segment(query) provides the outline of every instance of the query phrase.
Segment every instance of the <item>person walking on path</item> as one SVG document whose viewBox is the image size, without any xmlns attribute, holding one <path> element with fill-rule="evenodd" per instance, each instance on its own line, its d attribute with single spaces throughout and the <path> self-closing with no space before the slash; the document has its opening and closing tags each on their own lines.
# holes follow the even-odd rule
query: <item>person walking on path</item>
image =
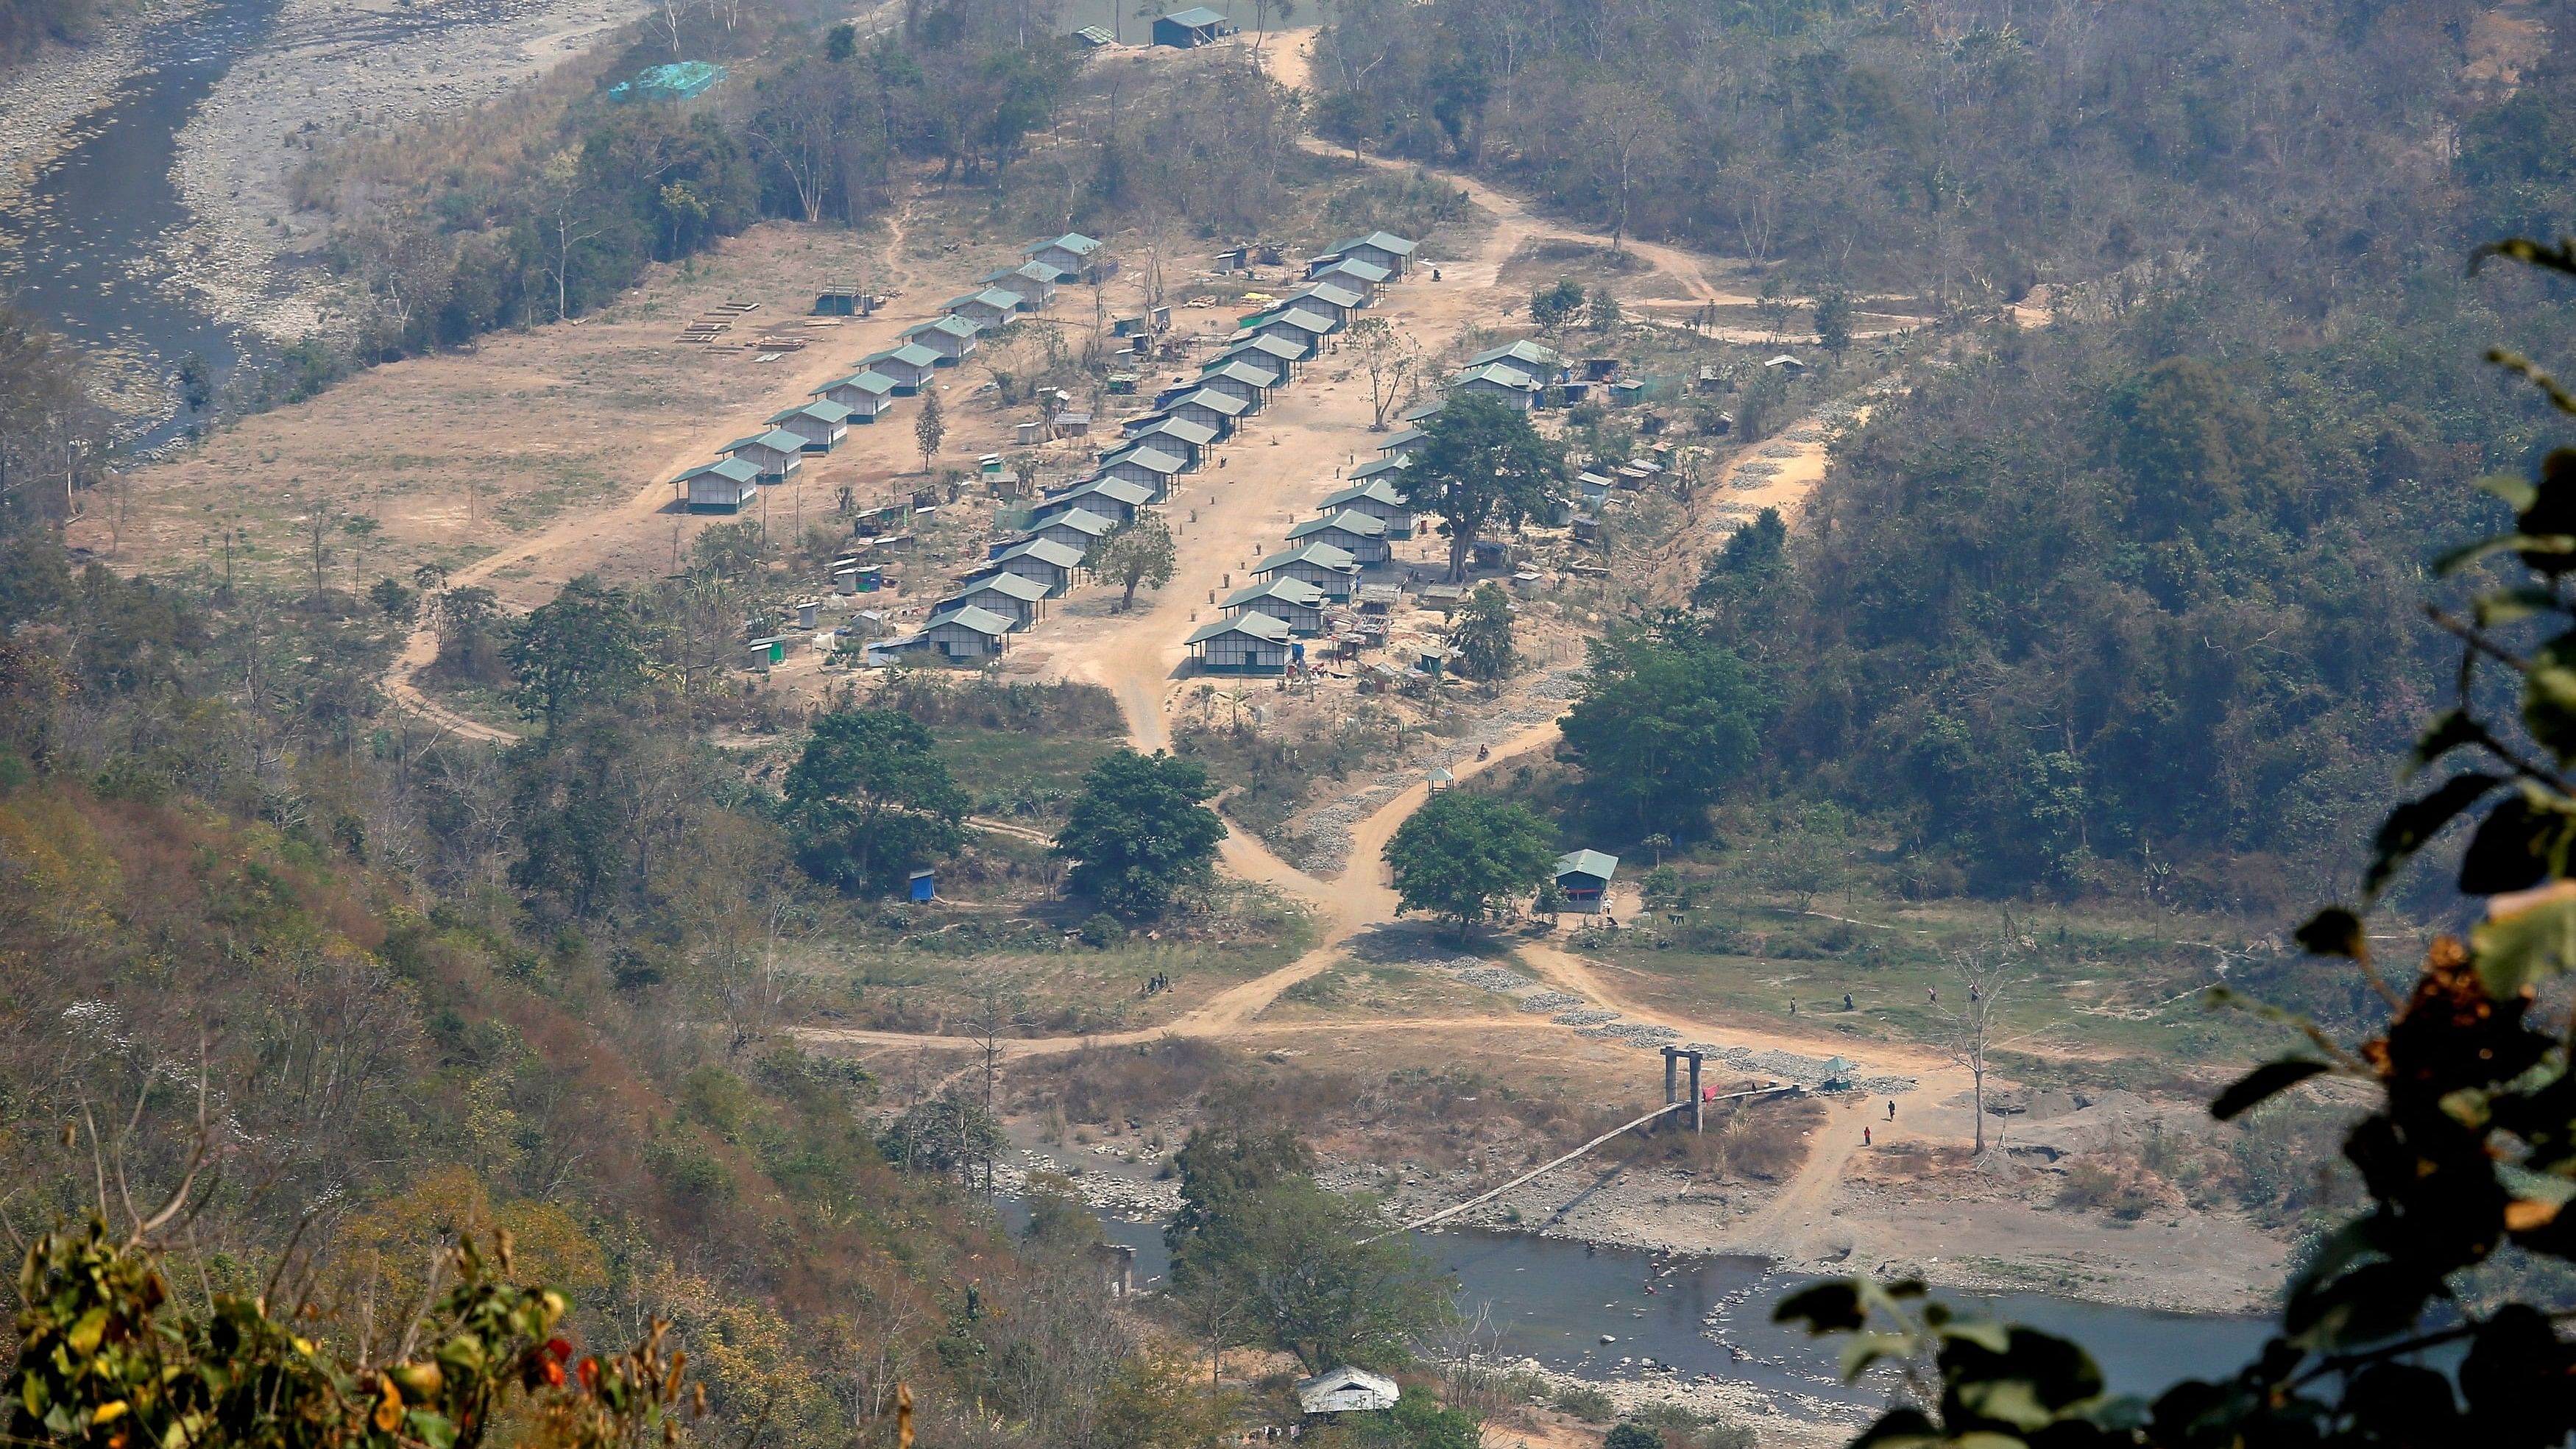
<svg viewBox="0 0 2576 1449">
<path fill-rule="evenodd" d="M 1887 1103 L 1887 1117 L 1890 1122 L 1894 1121 L 1896 1114 L 1896 1104 L 1892 1098 Z"/>
<path fill-rule="evenodd" d="M 1871 1131 L 1870 1127 L 1864 1126 L 1864 1146 L 1867 1147 L 1873 1145 Z"/>
</svg>

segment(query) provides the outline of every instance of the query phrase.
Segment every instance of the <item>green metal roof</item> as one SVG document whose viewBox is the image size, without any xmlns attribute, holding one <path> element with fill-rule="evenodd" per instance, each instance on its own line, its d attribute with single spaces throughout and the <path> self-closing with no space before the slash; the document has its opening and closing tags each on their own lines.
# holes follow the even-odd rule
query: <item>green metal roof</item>
<svg viewBox="0 0 2576 1449">
<path fill-rule="evenodd" d="M 1035 602 L 1048 596 L 1046 586 L 1008 571 L 968 581 L 958 586 L 950 598 L 963 599 L 980 592 L 996 592 L 1023 602 Z"/>
<path fill-rule="evenodd" d="M 1081 566 L 1085 557 L 1084 553 L 1056 540 L 1039 538 L 1031 539 L 1007 549 L 990 562 L 1004 563 L 1017 558 L 1028 557 L 1060 568 L 1071 569 Z"/>
<path fill-rule="evenodd" d="M 1195 644 L 1228 634 L 1247 634 L 1268 643 L 1288 643 L 1293 633 L 1286 623 L 1267 614 L 1254 611 L 1204 625 L 1186 638 L 1185 644 Z"/>
<path fill-rule="evenodd" d="M 809 396 L 815 396 L 844 387 L 853 387 L 872 395 L 881 396 L 889 394 L 900 385 L 895 379 L 871 370 L 863 370 L 827 383 L 813 390 Z"/>
<path fill-rule="evenodd" d="M 1014 619 L 971 604 L 965 604 L 932 615 L 923 626 L 925 631 L 946 624 L 956 624 L 982 634 L 998 637 L 1010 633 L 1017 623 Z"/>
<path fill-rule="evenodd" d="M 1320 506 L 1329 511 L 1357 501 L 1371 501 L 1394 507 L 1406 506 L 1407 498 L 1382 479 L 1372 479 L 1353 483 L 1327 496 Z"/>
<path fill-rule="evenodd" d="M 1080 507 L 1075 507 L 1067 512 L 1047 519 L 1039 527 L 1068 526 L 1095 539 L 1116 530 L 1117 525 L 1115 521 Z"/>
<path fill-rule="evenodd" d="M 1596 877 L 1606 882 L 1614 876 L 1619 863 L 1618 857 L 1594 850 L 1582 849 L 1560 856 L 1555 863 L 1554 874 L 1560 878 L 1569 874 L 1581 874 Z"/>
<path fill-rule="evenodd" d="M 1295 541 L 1329 529 L 1336 529 L 1365 538 L 1379 538 L 1385 534 L 1387 525 L 1383 519 L 1353 511 L 1345 510 L 1331 515 L 1309 519 L 1290 528 L 1286 536 L 1288 540 Z"/>
<path fill-rule="evenodd" d="M 1357 572 L 1357 559 L 1347 551 L 1330 544 L 1314 543 L 1276 553 L 1258 562 L 1253 569 L 1255 573 L 1269 572 L 1294 562 L 1306 562 L 1338 572 Z"/>
<path fill-rule="evenodd" d="M 1306 607 L 1319 607 L 1327 601 L 1323 591 L 1309 581 L 1286 576 L 1282 576 L 1235 591 L 1224 600 L 1222 607 L 1241 608 L 1265 598 L 1277 597 L 1293 604 Z"/>
</svg>

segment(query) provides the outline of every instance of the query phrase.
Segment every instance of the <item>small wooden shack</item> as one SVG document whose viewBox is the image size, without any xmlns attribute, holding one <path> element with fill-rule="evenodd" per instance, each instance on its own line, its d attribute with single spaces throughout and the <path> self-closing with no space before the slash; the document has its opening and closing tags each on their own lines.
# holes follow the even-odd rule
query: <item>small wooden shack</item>
<svg viewBox="0 0 2576 1449">
<path fill-rule="evenodd" d="M 1588 914 L 1601 910 L 1607 887 L 1614 877 L 1619 863 L 1618 858 L 1596 850 L 1582 849 L 1560 856 L 1554 865 L 1553 879 L 1571 909 Z"/>
<path fill-rule="evenodd" d="M 1220 12 L 1204 7 L 1192 7 L 1161 16 L 1152 22 L 1151 32 L 1153 45 L 1184 49 L 1202 47 L 1239 32 L 1236 24 Z"/>
</svg>

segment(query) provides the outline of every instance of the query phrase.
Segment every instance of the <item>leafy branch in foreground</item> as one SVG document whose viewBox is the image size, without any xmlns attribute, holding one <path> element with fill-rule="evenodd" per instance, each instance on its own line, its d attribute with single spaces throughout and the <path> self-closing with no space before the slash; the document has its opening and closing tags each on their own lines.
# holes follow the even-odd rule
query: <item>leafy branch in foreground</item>
<svg viewBox="0 0 2576 1449">
<path fill-rule="evenodd" d="M 2107 1393 L 2100 1369 L 2078 1344 L 2022 1327 L 1964 1320 L 1914 1281 L 1881 1286 L 1857 1279 L 1818 1284 L 1782 1302 L 1775 1317 L 1848 1336 L 1846 1376 L 1894 1360 L 1912 1401 L 1885 1413 L 1855 1445 L 1944 1443 L 2084 1449 L 2094 1446 L 2325 1446 L 2475 1442 L 2487 1449 L 2563 1444 L 2576 1429 L 2576 1346 L 2562 1336 L 2576 1305 L 2515 1300 L 2483 1312 L 2462 1301 L 2461 1276 L 2507 1252 L 2564 1267 L 2576 1254 L 2576 1036 L 2541 1009 L 2536 984 L 2576 964 L 2576 591 L 2576 448 L 2550 452 L 2533 480 L 2491 477 L 2479 485 L 2515 508 L 2515 529 L 2445 555 L 2443 571 L 2510 554 L 2528 577 L 2477 596 L 2469 619 L 2430 612 L 2461 643 L 2454 701 L 2420 737 L 2412 768 L 2449 770 L 2427 793 L 2394 807 L 2377 833 L 2360 906 L 2323 910 L 2296 932 L 2307 951 L 2349 960 L 2393 1008 L 2383 1033 L 2348 1047 L 2312 1023 L 2294 1022 L 2316 1050 L 2260 1066 L 2218 1096 L 2212 1114 L 2227 1121 L 2299 1083 L 2329 1074 L 2366 1083 L 2380 1099 L 2343 1144 L 2372 1204 L 2328 1238 L 2291 1283 L 2279 1328 L 2256 1360 L 2226 1380 L 2181 1382 L 2151 1402 Z M 2488 907 L 2467 940 L 2436 939 L 2411 989 L 2401 996 L 2371 961 L 2362 912 L 2417 854 L 2460 819 L 2474 820 L 2457 884 Z M 2481 250 L 2576 276 L 2576 248 L 2515 241 Z M 2517 721 L 2482 716 L 2481 671 L 2502 670 L 2519 692 Z M 2519 356 L 2491 357 L 2536 384 L 2560 411 L 2576 415 L 2576 399 Z"/>
<path fill-rule="evenodd" d="M 449 1255 L 457 1283 L 425 1308 L 387 1363 L 355 1362 L 303 1336 L 262 1297 L 209 1292 L 202 1314 L 178 1310 L 157 1249 L 138 1237 L 118 1242 L 95 1216 L 84 1228 L 49 1231 L 31 1244 L 19 1278 L 19 1353 L 5 1385 L 8 1443 L 126 1449 L 473 1449 L 507 1418 L 512 1439 L 556 1449 L 635 1449 L 678 1444 L 685 1355 L 662 1350 L 663 1324 L 626 1355 L 573 1359 L 571 1345 L 554 1333 L 569 1305 L 556 1290 L 509 1285 L 491 1271 L 470 1239 Z M 511 1246 L 505 1232 L 495 1242 L 498 1273 L 509 1273 Z M 691 1411 L 703 1412 L 703 1389 L 692 1395 Z"/>
</svg>

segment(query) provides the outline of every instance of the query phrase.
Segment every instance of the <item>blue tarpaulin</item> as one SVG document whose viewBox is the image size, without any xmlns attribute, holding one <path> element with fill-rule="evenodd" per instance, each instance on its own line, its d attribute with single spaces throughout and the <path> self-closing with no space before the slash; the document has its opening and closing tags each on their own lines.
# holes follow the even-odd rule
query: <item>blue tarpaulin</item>
<svg viewBox="0 0 2576 1449">
<path fill-rule="evenodd" d="M 687 61 L 652 67 L 611 88 L 609 95 L 612 101 L 654 100 L 677 100 L 694 98 L 724 79 L 728 73 L 724 67 L 701 61 Z"/>
</svg>

